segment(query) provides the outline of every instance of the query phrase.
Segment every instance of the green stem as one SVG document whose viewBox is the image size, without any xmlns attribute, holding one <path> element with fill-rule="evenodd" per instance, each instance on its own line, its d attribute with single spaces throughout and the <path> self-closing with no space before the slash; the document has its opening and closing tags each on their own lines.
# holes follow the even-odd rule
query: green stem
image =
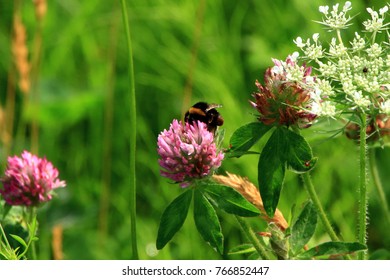
<svg viewBox="0 0 390 280">
<path fill-rule="evenodd" d="M 29 231 L 30 235 L 29 238 L 29 242 L 31 246 L 31 259 L 33 260 L 37 260 L 36 247 L 34 237 L 35 239 L 36 234 L 36 230 L 35 228 L 34 232 L 30 232 L 30 229 Z M 37 212 L 36 211 L 36 207 L 31 207 L 30 206 L 28 215 L 29 213 L 28 224 L 30 228 L 34 222 L 37 222 L 36 219 Z M 34 220 L 35 218 L 35 221 Z"/>
<path fill-rule="evenodd" d="M 253 230 L 247 222 L 246 220 L 241 217 L 237 216 L 235 216 L 237 220 L 240 225 L 242 231 L 250 241 L 253 245 L 260 256 L 265 260 L 270 260 L 274 259 L 269 253 L 267 250 L 261 243 L 257 237 Z"/>
<path fill-rule="evenodd" d="M 329 235 L 332 241 L 340 241 L 338 237 L 334 231 L 329 220 L 326 215 L 316 191 L 311 179 L 310 174 L 306 172 L 300 175 L 304 183 L 305 188 L 308 193 L 310 198 L 313 202 L 316 207 L 319 216 L 325 229 Z M 294 131 L 299 134 L 300 134 L 299 130 L 295 128 Z M 338 34 L 339 36 L 339 32 L 338 30 Z M 340 39 L 341 41 L 341 36 Z"/>
<path fill-rule="evenodd" d="M 367 180 L 366 175 L 367 177 L 366 166 L 367 162 L 366 145 L 366 141 L 367 117 L 363 112 L 360 117 L 361 118 L 360 137 L 360 173 L 359 196 L 359 211 L 358 226 L 359 224 L 358 231 L 358 239 L 359 243 L 366 245 L 366 241 L 367 211 Z M 363 261 L 366 257 L 366 251 L 358 252 L 358 259 Z"/>
<path fill-rule="evenodd" d="M 343 46 L 344 46 L 341 35 L 340 29 L 337 29 L 336 33 L 340 44 Z"/>
<path fill-rule="evenodd" d="M 388 204 L 383 187 L 380 177 L 376 161 L 375 150 L 376 149 L 371 149 L 370 158 L 369 157 L 370 168 L 374 184 L 375 187 L 379 197 L 381 208 L 382 206 L 383 214 L 384 214 L 387 221 L 388 225 L 390 225 L 390 213 Z"/>
<path fill-rule="evenodd" d="M 130 119 L 129 123 L 130 135 L 130 168 L 129 172 L 130 180 L 130 207 L 131 229 L 132 258 L 133 259 L 138 259 L 137 239 L 136 234 L 136 169 L 135 171 L 136 159 L 135 155 L 136 149 L 136 99 L 135 94 L 134 75 L 133 58 L 132 47 L 129 24 L 126 2 L 125 0 L 121 0 L 121 5 L 123 22 L 125 30 L 126 39 L 127 43 L 128 57 L 129 78 L 130 94 Z"/>
<path fill-rule="evenodd" d="M 311 179 L 310 174 L 307 172 L 301 175 L 304 183 L 304 185 L 308 193 L 310 198 L 313 202 L 317 209 L 318 214 L 324 226 L 332 241 L 340 241 L 333 229 L 329 220 L 328 219 L 319 199 Z"/>
<path fill-rule="evenodd" d="M 7 238 L 6 233 L 5 233 L 1 223 L 0 224 L 0 229 L 1 233 L 0 238 L 0 246 L 1 246 L 2 245 L 1 238 L 2 237 L 3 237 L 5 244 L 8 247 L 6 248 L 11 248 L 10 244 L 9 243 Z M 0 249 L 1 250 L 2 248 L 0 247 Z"/>
</svg>

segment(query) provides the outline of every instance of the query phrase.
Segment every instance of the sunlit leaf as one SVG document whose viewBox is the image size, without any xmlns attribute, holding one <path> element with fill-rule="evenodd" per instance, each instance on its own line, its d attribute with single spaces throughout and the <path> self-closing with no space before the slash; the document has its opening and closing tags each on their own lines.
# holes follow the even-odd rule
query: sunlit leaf
<svg viewBox="0 0 390 280">
<path fill-rule="evenodd" d="M 317 158 L 313 158 L 312 152 L 311 148 L 305 139 L 300 135 L 290 130 L 285 130 L 286 143 L 287 147 L 286 160 L 288 165 L 293 171 L 300 172 L 306 172 L 312 169 L 317 161 Z"/>
<path fill-rule="evenodd" d="M 294 255 L 300 251 L 308 242 L 314 234 L 317 223 L 317 214 L 316 209 L 314 205 L 310 200 L 305 205 L 302 211 L 298 217 L 291 230 L 290 245 L 292 251 Z"/>
<path fill-rule="evenodd" d="M 246 153 L 262 136 L 266 134 L 271 127 L 267 126 L 260 122 L 253 122 L 240 127 L 234 132 L 230 140 L 230 148 L 229 152 L 231 152 L 231 157 L 236 156 L 238 157 Z"/>
<path fill-rule="evenodd" d="M 258 179 L 259 187 L 265 210 L 269 217 L 273 217 L 275 211 L 278 204 L 280 193 L 281 192 L 284 179 L 286 164 L 285 158 L 286 148 L 285 128 L 279 127 L 281 128 L 276 129 L 268 140 L 261 154 L 258 165 Z"/>
<path fill-rule="evenodd" d="M 182 226 L 186 218 L 191 201 L 192 197 L 192 190 L 188 190 L 182 194 L 175 199 L 165 210 L 162 215 L 160 222 L 156 244 L 156 249 L 162 249 L 172 238 L 176 233 Z"/>
<path fill-rule="evenodd" d="M 24 239 L 16 235 L 12 234 L 10 234 L 10 236 L 26 248 L 27 246 L 27 244 Z"/>
<path fill-rule="evenodd" d="M 201 191 L 196 189 L 194 192 L 194 220 L 198 231 L 206 242 L 210 244 L 214 248 L 222 255 L 223 249 L 223 237 L 219 220 L 215 210 L 211 204 L 204 195 Z"/>
<path fill-rule="evenodd" d="M 209 185 L 204 188 L 205 193 L 212 198 L 215 203 L 217 207 L 226 212 L 232 214 L 245 217 L 256 216 L 260 214 L 259 209 L 249 202 L 238 192 L 230 187 L 219 185 Z"/>
</svg>

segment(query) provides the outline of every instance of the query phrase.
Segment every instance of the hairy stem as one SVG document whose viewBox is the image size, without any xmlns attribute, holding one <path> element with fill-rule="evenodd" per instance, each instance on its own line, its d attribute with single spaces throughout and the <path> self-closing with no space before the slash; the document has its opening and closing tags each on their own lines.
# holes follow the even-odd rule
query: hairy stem
<svg viewBox="0 0 390 280">
<path fill-rule="evenodd" d="M 367 206 L 368 201 L 367 196 L 367 178 L 366 166 L 367 162 L 366 143 L 366 139 L 367 117 L 363 112 L 360 117 L 361 118 L 360 137 L 360 173 L 359 196 L 359 203 L 358 234 L 358 241 L 362 244 L 366 245 L 366 240 L 367 234 L 366 230 L 367 222 Z M 360 261 L 366 258 L 366 251 L 357 253 Z"/>
<path fill-rule="evenodd" d="M 134 74 L 133 60 L 132 45 L 130 33 L 129 23 L 127 9 L 126 0 L 121 0 L 122 15 L 126 38 L 128 54 L 129 81 L 130 91 L 129 97 L 130 101 L 130 119 L 129 123 L 130 135 L 130 168 L 129 172 L 130 182 L 130 203 L 131 233 L 132 255 L 132 259 L 138 259 L 137 239 L 136 234 L 136 169 L 135 171 L 136 159 L 135 155 L 136 149 L 136 99 L 135 95 Z"/>
<path fill-rule="evenodd" d="M 269 253 L 265 247 L 261 243 L 252 229 L 244 218 L 237 216 L 235 216 L 237 220 L 240 225 L 242 231 L 253 245 L 258 253 L 261 257 L 262 259 L 267 260 L 273 259 L 273 258 Z"/>
</svg>

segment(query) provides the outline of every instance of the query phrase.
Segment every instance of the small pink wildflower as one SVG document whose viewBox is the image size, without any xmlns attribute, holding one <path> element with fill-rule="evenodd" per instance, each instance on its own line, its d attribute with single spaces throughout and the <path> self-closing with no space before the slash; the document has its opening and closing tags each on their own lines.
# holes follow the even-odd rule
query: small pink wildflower
<svg viewBox="0 0 390 280">
<path fill-rule="evenodd" d="M 53 189 L 65 186 L 65 182 L 58 179 L 58 170 L 45 158 L 42 159 L 26 151 L 24 151 L 21 156 L 8 157 L 8 164 L 5 172 L 5 176 L 0 179 L 3 184 L 3 188 L 0 188 L 0 193 L 3 197 L 6 203 L 10 205 L 15 205 L 36 206 L 41 203 L 51 200 L 52 196 L 51 193 Z"/>
<path fill-rule="evenodd" d="M 163 169 L 161 175 L 179 183 L 181 187 L 186 187 L 190 185 L 193 180 L 203 178 L 209 175 L 220 166 L 224 156 L 223 152 L 218 152 L 214 139 L 213 133 L 207 130 L 207 125 L 201 122 L 193 122 L 193 124 L 184 123 L 174 119 L 170 126 L 169 130 L 164 130 L 158 137 L 158 153 L 160 157 L 158 162 Z"/>
</svg>

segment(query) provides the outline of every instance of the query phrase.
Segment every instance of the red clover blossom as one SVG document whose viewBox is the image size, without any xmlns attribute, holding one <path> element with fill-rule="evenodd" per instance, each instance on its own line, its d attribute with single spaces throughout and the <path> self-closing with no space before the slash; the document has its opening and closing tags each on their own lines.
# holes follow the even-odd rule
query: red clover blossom
<svg viewBox="0 0 390 280">
<path fill-rule="evenodd" d="M 267 69 L 264 76 L 264 86 L 257 81 L 255 82 L 258 89 L 253 95 L 255 102 L 251 102 L 252 106 L 257 109 L 260 114 L 259 120 L 267 125 L 284 125 L 288 126 L 296 124 L 302 127 L 306 127 L 310 126 L 319 113 L 318 109 L 321 101 L 315 91 L 315 80 L 311 75 L 311 67 L 300 66 L 296 63 L 297 53 L 287 57 L 286 61 L 282 61 L 273 59 L 274 66 Z"/>
<path fill-rule="evenodd" d="M 193 124 L 184 123 L 174 119 L 170 126 L 169 130 L 164 130 L 158 137 L 158 153 L 160 157 L 159 163 L 162 168 L 161 175 L 179 183 L 181 187 L 186 187 L 190 185 L 193 180 L 203 178 L 209 175 L 220 166 L 224 156 L 223 152 L 219 152 L 214 141 L 214 134 L 207 130 L 207 125 L 201 122 L 193 122 Z"/>
<path fill-rule="evenodd" d="M 51 200 L 52 196 L 51 193 L 53 189 L 65 186 L 65 182 L 58 179 L 58 170 L 45 158 L 39 158 L 26 151 L 24 151 L 21 156 L 8 157 L 8 165 L 4 177 L 0 178 L 4 188 L 0 188 L 0 193 L 8 205 L 13 205 L 36 206 L 41 203 Z"/>
</svg>

